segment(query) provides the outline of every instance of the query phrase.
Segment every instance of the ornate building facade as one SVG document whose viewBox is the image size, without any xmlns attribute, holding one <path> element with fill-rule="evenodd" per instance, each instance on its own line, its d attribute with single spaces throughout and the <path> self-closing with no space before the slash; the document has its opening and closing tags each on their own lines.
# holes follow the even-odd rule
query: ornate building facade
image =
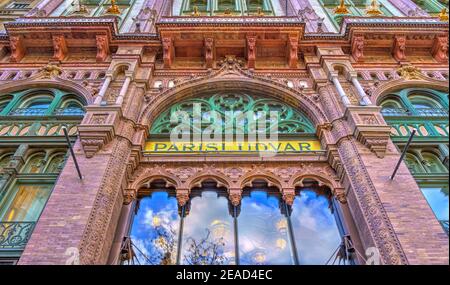
<svg viewBox="0 0 450 285">
<path fill-rule="evenodd" d="M 448 264 L 448 172 L 449 162 L 448 87 L 449 81 L 447 0 L 118 0 L 54 0 L 0 1 L 0 264 L 338 264 Z M 172 115 L 180 111 L 185 114 L 181 121 L 193 123 L 197 131 L 207 131 L 209 122 L 227 123 L 211 115 L 252 111 L 277 112 L 277 140 L 262 144 L 198 141 L 172 143 L 170 133 L 176 126 Z M 249 136 L 249 123 L 232 116 L 231 129 L 225 128 L 224 134 Z M 390 179 L 413 130 L 415 134 L 395 177 Z M 276 155 L 259 156 L 260 147 L 277 149 Z M 63 129 L 68 131 L 76 160 L 69 153 Z M 203 112 L 199 122 L 195 117 L 195 105 Z M 77 176 L 76 165 L 81 169 L 82 179 Z"/>
</svg>

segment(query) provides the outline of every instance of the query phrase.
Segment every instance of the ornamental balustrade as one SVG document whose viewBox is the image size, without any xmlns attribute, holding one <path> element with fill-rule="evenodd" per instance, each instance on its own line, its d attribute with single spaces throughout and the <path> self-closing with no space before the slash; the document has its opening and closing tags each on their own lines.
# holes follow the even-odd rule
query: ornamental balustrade
<svg viewBox="0 0 450 285">
<path fill-rule="evenodd" d="M 73 135 L 77 134 L 77 126 L 79 123 L 79 121 L 59 121 L 55 120 L 47 121 L 40 121 L 16 120 L 0 120 L 0 136 L 9 136 L 13 137 L 16 136 L 64 136 L 63 127 L 67 128 L 69 132 L 69 135 Z"/>
<path fill-rule="evenodd" d="M 27 243 L 35 226 L 35 222 L 0 222 L 0 249 L 23 249 Z"/>
</svg>

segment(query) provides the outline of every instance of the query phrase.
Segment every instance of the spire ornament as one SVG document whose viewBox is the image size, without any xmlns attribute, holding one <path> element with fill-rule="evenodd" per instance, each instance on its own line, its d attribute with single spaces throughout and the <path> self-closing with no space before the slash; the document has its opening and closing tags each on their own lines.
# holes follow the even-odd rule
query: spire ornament
<svg viewBox="0 0 450 285">
<path fill-rule="evenodd" d="M 116 0 L 111 0 L 111 6 L 107 9 L 107 13 L 112 14 L 121 14 L 121 12 L 118 5 L 116 5 Z"/>
<path fill-rule="evenodd" d="M 440 13 L 439 16 L 440 21 L 447 22 L 449 21 L 449 17 L 447 11 L 447 9 L 445 8 L 443 8 Z"/>
<path fill-rule="evenodd" d="M 334 9 L 334 13 L 337 14 L 350 14 L 350 12 L 346 6 L 345 4 L 345 0 L 340 0 L 340 2 L 339 6 L 338 6 Z"/>
<path fill-rule="evenodd" d="M 368 6 L 366 10 L 366 14 L 370 16 L 379 16 L 383 14 L 381 10 L 379 9 L 379 5 L 377 1 L 378 0 L 372 0 L 370 6 Z"/>
</svg>

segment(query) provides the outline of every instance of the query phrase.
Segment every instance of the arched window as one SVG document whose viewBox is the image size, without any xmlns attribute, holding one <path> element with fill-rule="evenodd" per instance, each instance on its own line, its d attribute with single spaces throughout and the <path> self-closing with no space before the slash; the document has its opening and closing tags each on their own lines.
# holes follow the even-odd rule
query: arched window
<svg viewBox="0 0 450 285">
<path fill-rule="evenodd" d="M 19 105 L 19 107 L 14 109 L 11 113 L 11 115 L 30 116 L 41 116 L 46 114 L 54 98 L 53 96 L 48 94 L 43 94 L 35 93 L 31 95 L 28 95 L 26 99 Z"/>
<path fill-rule="evenodd" d="M 13 98 L 13 96 L 4 96 L 0 97 L 0 113 L 8 106 Z"/>
<path fill-rule="evenodd" d="M 296 109 L 279 100 L 271 98 L 270 99 L 241 92 L 224 92 L 222 93 L 210 94 L 182 101 L 174 105 L 157 117 L 152 126 L 150 132 L 152 134 L 169 134 L 172 129 L 176 126 L 171 121 L 171 117 L 175 115 L 176 118 L 180 119 L 182 114 L 187 114 L 192 123 L 191 126 L 193 132 L 198 132 L 194 125 L 200 125 L 200 119 L 206 121 L 217 122 L 222 128 L 223 133 L 247 133 L 250 128 L 255 125 L 249 124 L 247 114 L 260 115 L 265 111 L 266 117 L 266 133 L 274 129 L 275 123 L 269 120 L 269 116 L 270 112 L 276 112 L 278 120 L 278 134 L 315 134 L 315 129 L 312 124 L 306 116 Z M 202 118 L 195 116 L 194 107 L 196 103 L 200 107 Z M 212 113 L 219 116 L 218 121 L 212 120 Z M 201 124 L 202 131 L 212 124 Z M 227 120 L 235 122 L 228 128 Z M 226 112 L 232 112 L 232 117 Z M 253 117 L 255 121 L 256 122 L 257 117 Z M 183 122 L 187 123 L 183 118 Z"/>
<path fill-rule="evenodd" d="M 8 166 L 13 156 L 13 155 L 11 152 L 10 154 L 6 154 L 0 157 L 0 171 L 4 168 Z"/>
<path fill-rule="evenodd" d="M 51 185 L 39 184 L 41 185 L 29 184 L 16 184 L 10 192 L 10 197 L 4 206 L 4 210 L 0 210 L 0 221 L 7 222 L 36 222 L 47 201 L 51 191 Z"/>
<path fill-rule="evenodd" d="M 251 189 L 244 189 L 244 196 L 242 200 L 241 209 L 238 220 L 240 263 L 242 265 L 247 265 L 294 264 L 290 243 L 287 225 L 287 218 L 280 210 L 281 198 L 277 189 L 265 189 L 265 187 L 255 187 Z"/>
<path fill-rule="evenodd" d="M 83 106 L 81 102 L 74 98 L 71 98 L 68 96 L 64 96 L 69 98 L 63 98 L 63 101 L 58 109 L 55 110 L 55 114 L 58 115 L 83 115 L 85 112 Z"/>
<path fill-rule="evenodd" d="M 398 98 L 392 97 L 387 97 L 386 99 L 381 102 L 382 111 L 383 115 L 387 116 L 406 115 L 407 113 L 406 109 L 405 109 L 401 103 Z"/>
<path fill-rule="evenodd" d="M 234 250 L 233 219 L 229 212 L 229 204 L 226 189 L 217 189 L 213 183 L 204 182 L 201 189 L 192 189 L 189 212 L 184 219 L 184 226 L 182 246 L 182 254 L 180 262 L 187 265 L 212 265 L 235 264 Z"/>
<path fill-rule="evenodd" d="M 448 172 L 448 169 L 444 166 L 440 160 L 435 154 L 428 152 L 422 152 L 423 161 L 422 162 L 424 166 L 428 173 L 443 173 Z"/>
<path fill-rule="evenodd" d="M 325 265 L 333 257 L 336 250 L 340 245 L 342 240 L 333 210 L 331 200 L 331 196 L 328 189 L 310 188 L 306 188 L 297 191 L 297 196 L 292 207 L 291 219 L 294 232 L 295 240 L 300 264 Z"/>
<path fill-rule="evenodd" d="M 411 173 L 424 173 L 425 171 L 419 160 L 415 155 L 411 153 L 407 153 L 405 157 L 405 162 Z"/>
<path fill-rule="evenodd" d="M 176 264 L 176 260 L 178 241 L 179 217 L 177 201 L 174 194 L 166 191 L 155 191 L 139 199 L 138 208 L 132 225 L 130 234 L 137 260 L 137 264 L 160 265 Z"/>
<path fill-rule="evenodd" d="M 40 153 L 32 155 L 29 159 L 28 159 L 21 172 L 24 173 L 32 173 L 30 174 L 42 173 L 44 169 L 45 165 L 45 154 L 41 153 Z"/>
<path fill-rule="evenodd" d="M 61 170 L 65 161 L 65 154 L 55 154 L 57 155 L 53 155 L 45 169 L 45 173 L 59 173 Z"/>
</svg>

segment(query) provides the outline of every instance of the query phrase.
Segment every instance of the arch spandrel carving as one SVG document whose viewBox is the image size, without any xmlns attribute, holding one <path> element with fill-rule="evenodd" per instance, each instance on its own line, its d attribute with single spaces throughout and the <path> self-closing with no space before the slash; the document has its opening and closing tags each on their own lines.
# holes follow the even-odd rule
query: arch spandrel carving
<svg viewBox="0 0 450 285">
<path fill-rule="evenodd" d="M 183 99 L 187 99 L 206 91 L 210 92 L 215 90 L 219 91 L 228 90 L 233 90 L 254 92 L 261 93 L 269 97 L 273 97 L 285 102 L 299 109 L 306 114 L 309 119 L 316 125 L 324 124 L 327 120 L 325 114 L 313 99 L 301 92 L 289 87 L 285 84 L 274 80 L 269 77 L 256 76 L 252 72 L 244 70 L 240 67 L 238 63 L 229 63 L 227 60 L 218 71 L 210 72 L 207 76 L 199 77 L 192 76 L 187 80 L 178 83 L 175 87 L 167 89 L 153 98 L 143 110 L 139 118 L 140 125 L 151 125 L 157 116 L 171 106 Z"/>
</svg>

